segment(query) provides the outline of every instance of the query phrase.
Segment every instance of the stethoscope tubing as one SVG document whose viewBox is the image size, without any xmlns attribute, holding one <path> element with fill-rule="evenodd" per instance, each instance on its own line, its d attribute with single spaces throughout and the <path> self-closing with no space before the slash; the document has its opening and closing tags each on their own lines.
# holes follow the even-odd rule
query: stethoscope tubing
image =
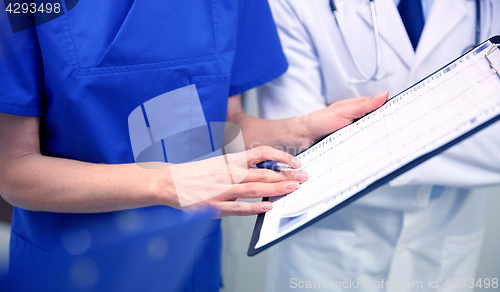
<svg viewBox="0 0 500 292">
<path fill-rule="evenodd" d="M 372 81 L 378 81 L 383 79 L 387 77 L 387 73 L 381 76 L 377 76 L 380 68 L 381 60 L 381 52 L 380 37 L 377 16 L 375 7 L 374 0 L 370 0 L 369 4 L 370 4 L 371 17 L 372 19 L 374 30 L 374 40 L 376 48 L 376 64 L 374 73 L 369 75 L 362 69 L 354 55 L 353 51 L 347 38 L 343 24 L 340 16 L 335 4 L 334 0 L 330 0 L 330 6 L 337 24 L 339 28 L 341 35 L 343 39 L 349 55 L 356 69 L 363 79 L 358 79 L 352 78 L 348 81 L 351 85 L 364 84 L 368 83 Z"/>
</svg>

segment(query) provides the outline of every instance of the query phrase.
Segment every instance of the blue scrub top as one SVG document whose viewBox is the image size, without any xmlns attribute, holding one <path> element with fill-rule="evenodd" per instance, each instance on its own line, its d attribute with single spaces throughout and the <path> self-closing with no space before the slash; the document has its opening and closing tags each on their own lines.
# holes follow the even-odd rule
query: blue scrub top
<svg viewBox="0 0 500 292">
<path fill-rule="evenodd" d="M 225 121 L 228 97 L 262 84 L 284 73 L 287 67 L 267 0 L 171 0 L 159 1 L 137 0 L 79 1 L 71 11 L 49 22 L 28 30 L 12 33 L 5 10 L 0 11 L 0 112 L 16 115 L 41 117 L 40 142 L 43 155 L 96 163 L 117 164 L 134 162 L 128 129 L 128 116 L 137 107 L 160 94 L 192 84 L 196 85 L 207 122 Z M 61 239 L 73 230 L 101 222 L 109 231 L 98 230 L 95 234 L 119 236 L 112 223 L 124 212 L 93 214 L 67 214 L 31 211 L 15 208 L 13 217 L 10 261 L 12 271 L 22 271 L 35 259 L 44 262 L 50 261 L 52 257 L 67 254 Z M 220 283 L 220 226 L 217 222 L 207 238 L 203 239 L 201 256 L 193 266 L 191 281 L 185 284 L 183 291 L 218 291 Z M 156 211 L 161 208 L 166 212 L 181 212 L 168 207 L 151 207 Z M 151 208 L 137 209 L 136 214 L 147 213 Z M 143 216 L 148 220 L 155 221 L 151 216 Z M 148 221 L 141 221 L 145 227 Z"/>
</svg>

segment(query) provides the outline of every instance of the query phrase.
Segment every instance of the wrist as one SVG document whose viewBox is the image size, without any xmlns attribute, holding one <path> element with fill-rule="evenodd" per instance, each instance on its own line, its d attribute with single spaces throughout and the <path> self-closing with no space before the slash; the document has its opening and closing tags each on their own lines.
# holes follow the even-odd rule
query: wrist
<svg viewBox="0 0 500 292">
<path fill-rule="evenodd" d="M 159 205 L 168 206 L 179 209 L 180 205 L 175 188 L 175 187 L 169 167 L 172 165 L 168 164 L 162 163 L 163 167 L 158 169 L 149 169 L 150 175 L 149 186 L 147 189 L 147 196 L 150 201 L 151 205 Z"/>
<path fill-rule="evenodd" d="M 306 149 L 311 146 L 315 142 L 311 135 L 310 123 L 310 119 L 309 115 L 305 115 L 307 116 L 289 118 L 291 119 L 288 123 L 289 127 L 288 132 L 293 134 L 291 138 L 292 144 L 299 148 L 295 153 L 290 153 L 295 155 Z"/>
</svg>

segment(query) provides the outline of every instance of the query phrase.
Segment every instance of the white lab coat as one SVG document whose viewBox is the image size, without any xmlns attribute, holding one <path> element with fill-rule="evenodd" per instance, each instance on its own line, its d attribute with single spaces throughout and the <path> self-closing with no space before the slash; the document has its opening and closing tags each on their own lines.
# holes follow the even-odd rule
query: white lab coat
<svg viewBox="0 0 500 292">
<path fill-rule="evenodd" d="M 472 291 L 472 287 L 452 289 L 452 279 L 474 279 L 482 242 L 485 195 L 479 187 L 500 184 L 500 123 L 497 123 L 398 178 L 345 208 L 273 247 L 270 252 L 267 291 L 292 291 L 311 280 L 336 290 L 377 291 L 384 289 L 377 287 L 390 281 L 393 288 L 386 291 Z M 464 0 L 435 0 L 415 53 L 393 0 L 376 0 L 382 57 L 381 72 L 393 71 L 395 74 L 381 81 L 355 86 L 348 85 L 349 77 L 360 78 L 349 56 L 329 6 L 329 0 L 270 0 L 271 5 L 285 53 L 289 62 L 289 70 L 282 76 L 258 89 L 261 115 L 266 118 L 277 119 L 304 115 L 340 100 L 360 96 L 373 96 L 386 90 L 394 95 L 461 55 L 466 47 L 474 43 L 475 17 L 475 2 Z M 375 47 L 368 0 L 335 0 L 355 55 L 362 68 L 368 73 L 375 69 Z M 481 40 L 500 33 L 500 0 L 482 0 Z M 450 279 L 449 289 L 429 289 L 429 280 L 433 286 L 438 278 L 440 288 Z M 354 289 L 351 282 L 359 278 L 366 282 Z M 349 282 L 349 288 L 334 288 L 345 281 Z"/>
</svg>

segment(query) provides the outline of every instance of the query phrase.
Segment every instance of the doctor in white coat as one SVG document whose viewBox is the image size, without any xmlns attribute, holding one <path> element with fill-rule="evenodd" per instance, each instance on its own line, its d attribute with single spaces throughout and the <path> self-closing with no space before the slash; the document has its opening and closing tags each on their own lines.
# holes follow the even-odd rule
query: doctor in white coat
<svg viewBox="0 0 500 292">
<path fill-rule="evenodd" d="M 339 291 L 472 291 L 475 286 L 481 284 L 475 277 L 483 235 L 483 221 L 486 196 L 480 187 L 500 184 L 500 122 L 493 125 L 339 211 L 277 245 L 271 249 L 268 270 L 267 291 L 293 291 L 319 281 L 322 288 Z M 397 8 L 399 0 L 375 0 L 381 43 L 381 59 L 380 72 L 391 74 L 387 78 L 365 84 L 350 85 L 350 78 L 361 78 L 350 57 L 329 4 L 329 0 L 269 0 L 289 64 L 289 69 L 285 74 L 260 88 L 258 92 L 262 116 L 271 120 L 305 115 L 340 100 L 361 96 L 372 96 L 387 89 L 392 96 L 456 58 L 475 42 L 476 14 L 476 2 L 472 0 L 423 0 L 422 5 L 425 18 L 425 24 L 417 48 L 413 48 Z M 368 73 L 375 70 L 376 51 L 373 26 L 368 0 L 335 0 L 355 57 L 364 71 Z M 500 0 L 481 0 L 481 41 L 500 32 Z"/>
</svg>

